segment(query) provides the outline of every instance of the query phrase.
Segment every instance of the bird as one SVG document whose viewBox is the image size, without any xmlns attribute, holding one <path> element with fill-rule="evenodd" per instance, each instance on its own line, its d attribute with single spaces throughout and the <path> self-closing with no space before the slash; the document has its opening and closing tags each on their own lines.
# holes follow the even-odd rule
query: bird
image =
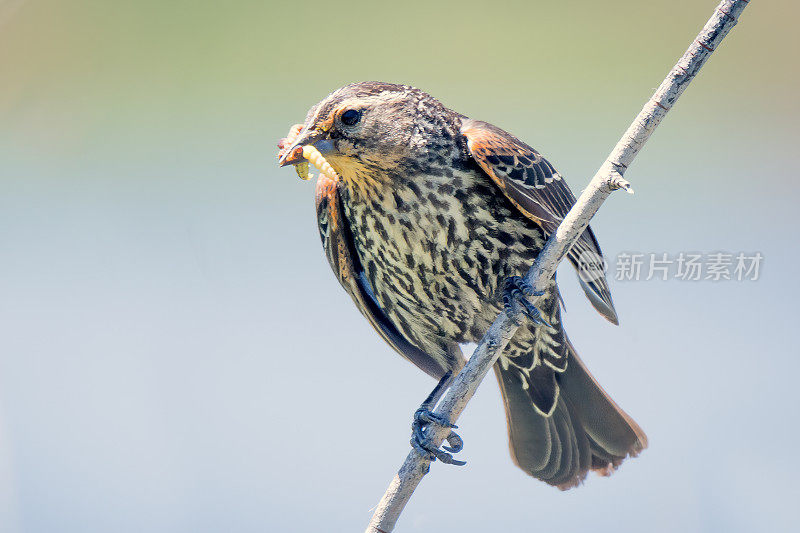
<svg viewBox="0 0 800 533">
<path fill-rule="evenodd" d="M 308 165 L 302 146 L 311 146 L 334 170 L 318 177 L 315 194 L 318 226 L 325 254 L 335 275 L 363 315 L 391 348 L 439 382 L 414 417 L 412 444 L 429 458 L 462 465 L 446 451 L 459 452 L 463 443 L 454 432 L 444 450 L 434 448 L 425 440 L 429 424 L 455 425 L 433 414 L 431 408 L 466 361 L 459 346 L 480 340 L 499 312 L 521 310 L 520 326 L 494 366 L 504 405 L 512 460 L 524 472 L 562 490 L 581 485 L 590 470 L 608 476 L 628 457 L 636 456 L 647 447 L 647 437 L 637 423 L 612 400 L 587 369 L 565 333 L 561 315 L 562 299 L 554 276 L 539 294 L 522 277 L 575 201 L 575 196 L 555 167 L 530 146 L 496 126 L 452 111 L 426 92 L 408 85 L 370 81 L 347 85 L 336 90 L 311 108 L 304 121 L 279 142 L 278 165 Z M 603 269 L 580 272 L 586 256 L 602 260 L 602 252 L 592 229 L 588 227 L 567 255 L 579 272 L 580 284 L 593 307 L 611 323 L 619 322 Z"/>
</svg>

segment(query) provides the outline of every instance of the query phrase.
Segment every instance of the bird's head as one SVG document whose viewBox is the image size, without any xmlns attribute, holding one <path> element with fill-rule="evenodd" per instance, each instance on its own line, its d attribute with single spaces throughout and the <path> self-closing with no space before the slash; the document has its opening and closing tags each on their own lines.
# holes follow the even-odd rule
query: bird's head
<svg viewBox="0 0 800 533">
<path fill-rule="evenodd" d="M 293 138 L 284 139 L 278 163 L 282 166 L 304 162 L 302 146 L 311 145 L 319 151 L 344 180 L 357 179 L 361 176 L 385 174 L 419 159 L 420 154 L 428 149 L 429 134 L 442 114 L 437 112 L 444 109 L 440 103 L 422 91 L 408 86 L 377 82 L 364 82 L 346 86 L 335 91 L 310 110 L 304 123 Z"/>
</svg>

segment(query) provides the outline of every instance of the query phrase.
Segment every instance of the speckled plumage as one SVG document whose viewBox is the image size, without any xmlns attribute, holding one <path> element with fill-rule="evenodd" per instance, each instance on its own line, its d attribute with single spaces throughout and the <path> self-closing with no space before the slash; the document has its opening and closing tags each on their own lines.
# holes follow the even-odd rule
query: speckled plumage
<svg viewBox="0 0 800 533">
<path fill-rule="evenodd" d="M 457 153 L 453 158 L 436 173 L 416 174 L 397 174 L 388 189 L 343 188 L 342 195 L 344 208 L 360 259 L 376 298 L 385 312 L 402 333 L 440 362 L 443 369 L 459 369 L 460 361 L 446 360 L 452 352 L 447 350 L 448 344 L 478 341 L 502 308 L 501 291 L 505 278 L 524 273 L 535 258 L 544 243 L 543 231 L 527 219 L 514 220 L 513 206 L 501 195 L 493 194 L 492 185 L 474 168 L 464 166 Z M 504 358 L 530 353 L 535 334 L 526 327 L 514 339 Z M 551 306 L 552 312 L 546 314 L 546 319 L 554 328 L 543 328 L 539 336 L 557 335 L 559 320 L 556 306 Z M 562 358 L 561 349 L 548 351 L 554 359 Z M 554 300 L 556 289 L 554 284 L 547 299 Z"/>
<path fill-rule="evenodd" d="M 502 308 L 502 284 L 508 277 L 525 273 L 540 251 L 548 234 L 575 200 L 555 170 L 538 153 L 501 130 L 452 112 L 426 93 L 407 86 L 368 82 L 347 86 L 331 94 L 309 112 L 298 143 L 324 139 L 335 147 L 326 157 L 341 178 L 336 183 L 322 176 L 318 182 L 317 205 L 323 246 L 338 278 L 373 325 L 397 350 L 435 378 L 464 364 L 458 344 L 478 341 Z M 643 432 L 595 384 L 572 349 L 561 325 L 558 289 L 554 281 L 537 304 L 548 325 L 522 324 L 495 368 L 504 394 L 513 456 L 524 471 L 564 489 L 580 482 L 589 468 L 610 473 L 627 454 L 635 455 L 647 444 Z M 610 420 L 584 420 L 587 410 L 573 404 L 586 399 L 564 398 L 563 387 L 578 388 L 576 378 L 585 387 L 598 389 L 580 395 L 594 398 L 597 408 L 608 408 Z M 613 308 L 604 278 L 584 286 L 598 310 L 615 322 Z M 352 127 L 341 124 L 341 112 L 356 108 L 361 114 L 360 124 Z M 601 252 L 590 229 L 582 240 L 578 250 Z"/>
</svg>

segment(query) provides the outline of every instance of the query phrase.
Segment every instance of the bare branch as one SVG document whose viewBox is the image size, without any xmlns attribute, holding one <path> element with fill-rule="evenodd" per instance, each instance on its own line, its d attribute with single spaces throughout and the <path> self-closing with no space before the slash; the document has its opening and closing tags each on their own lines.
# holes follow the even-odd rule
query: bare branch
<svg viewBox="0 0 800 533">
<path fill-rule="evenodd" d="M 538 290 L 545 290 L 560 261 L 589 224 L 590 220 L 613 190 L 622 189 L 632 193 L 632 187 L 622 176 L 660 122 L 709 57 L 736 23 L 748 0 L 722 0 L 705 26 L 632 123 L 547 243 L 525 278 Z M 466 365 L 457 376 L 434 412 L 452 421 L 459 417 L 482 380 L 498 359 L 499 355 L 517 330 L 515 319 L 503 312 L 495 319 Z M 402 511 L 416 488 L 429 469 L 430 461 L 416 450 L 412 449 L 378 505 L 367 529 L 367 533 L 387 533 L 392 531 Z M 439 446 L 450 431 L 446 428 L 431 426 L 430 436 L 435 446 Z"/>
</svg>

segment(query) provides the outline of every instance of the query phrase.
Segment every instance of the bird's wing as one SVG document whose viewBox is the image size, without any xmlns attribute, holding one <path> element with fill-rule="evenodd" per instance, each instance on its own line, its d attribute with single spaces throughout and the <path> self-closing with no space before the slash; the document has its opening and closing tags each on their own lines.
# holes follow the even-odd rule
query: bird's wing
<svg viewBox="0 0 800 533">
<path fill-rule="evenodd" d="M 351 233 L 343 211 L 339 190 L 340 183 L 320 174 L 316 189 L 316 208 L 319 231 L 327 258 L 338 280 L 352 298 L 358 308 L 384 340 L 403 356 L 425 372 L 437 379 L 441 378 L 447 370 L 437 363 L 435 359 L 415 345 L 399 331 L 379 305 L 363 269 L 355 252 Z"/>
<path fill-rule="evenodd" d="M 552 165 L 535 150 L 512 135 L 488 123 L 470 119 L 465 119 L 461 128 L 471 155 L 483 170 L 521 213 L 541 226 L 548 235 L 554 232 L 576 200 L 571 190 Z M 605 275 L 601 268 L 602 253 L 591 228 L 588 227 L 569 252 L 568 257 L 578 271 L 581 285 L 588 298 L 597 311 L 612 323 L 617 324 L 618 320 Z"/>
</svg>

